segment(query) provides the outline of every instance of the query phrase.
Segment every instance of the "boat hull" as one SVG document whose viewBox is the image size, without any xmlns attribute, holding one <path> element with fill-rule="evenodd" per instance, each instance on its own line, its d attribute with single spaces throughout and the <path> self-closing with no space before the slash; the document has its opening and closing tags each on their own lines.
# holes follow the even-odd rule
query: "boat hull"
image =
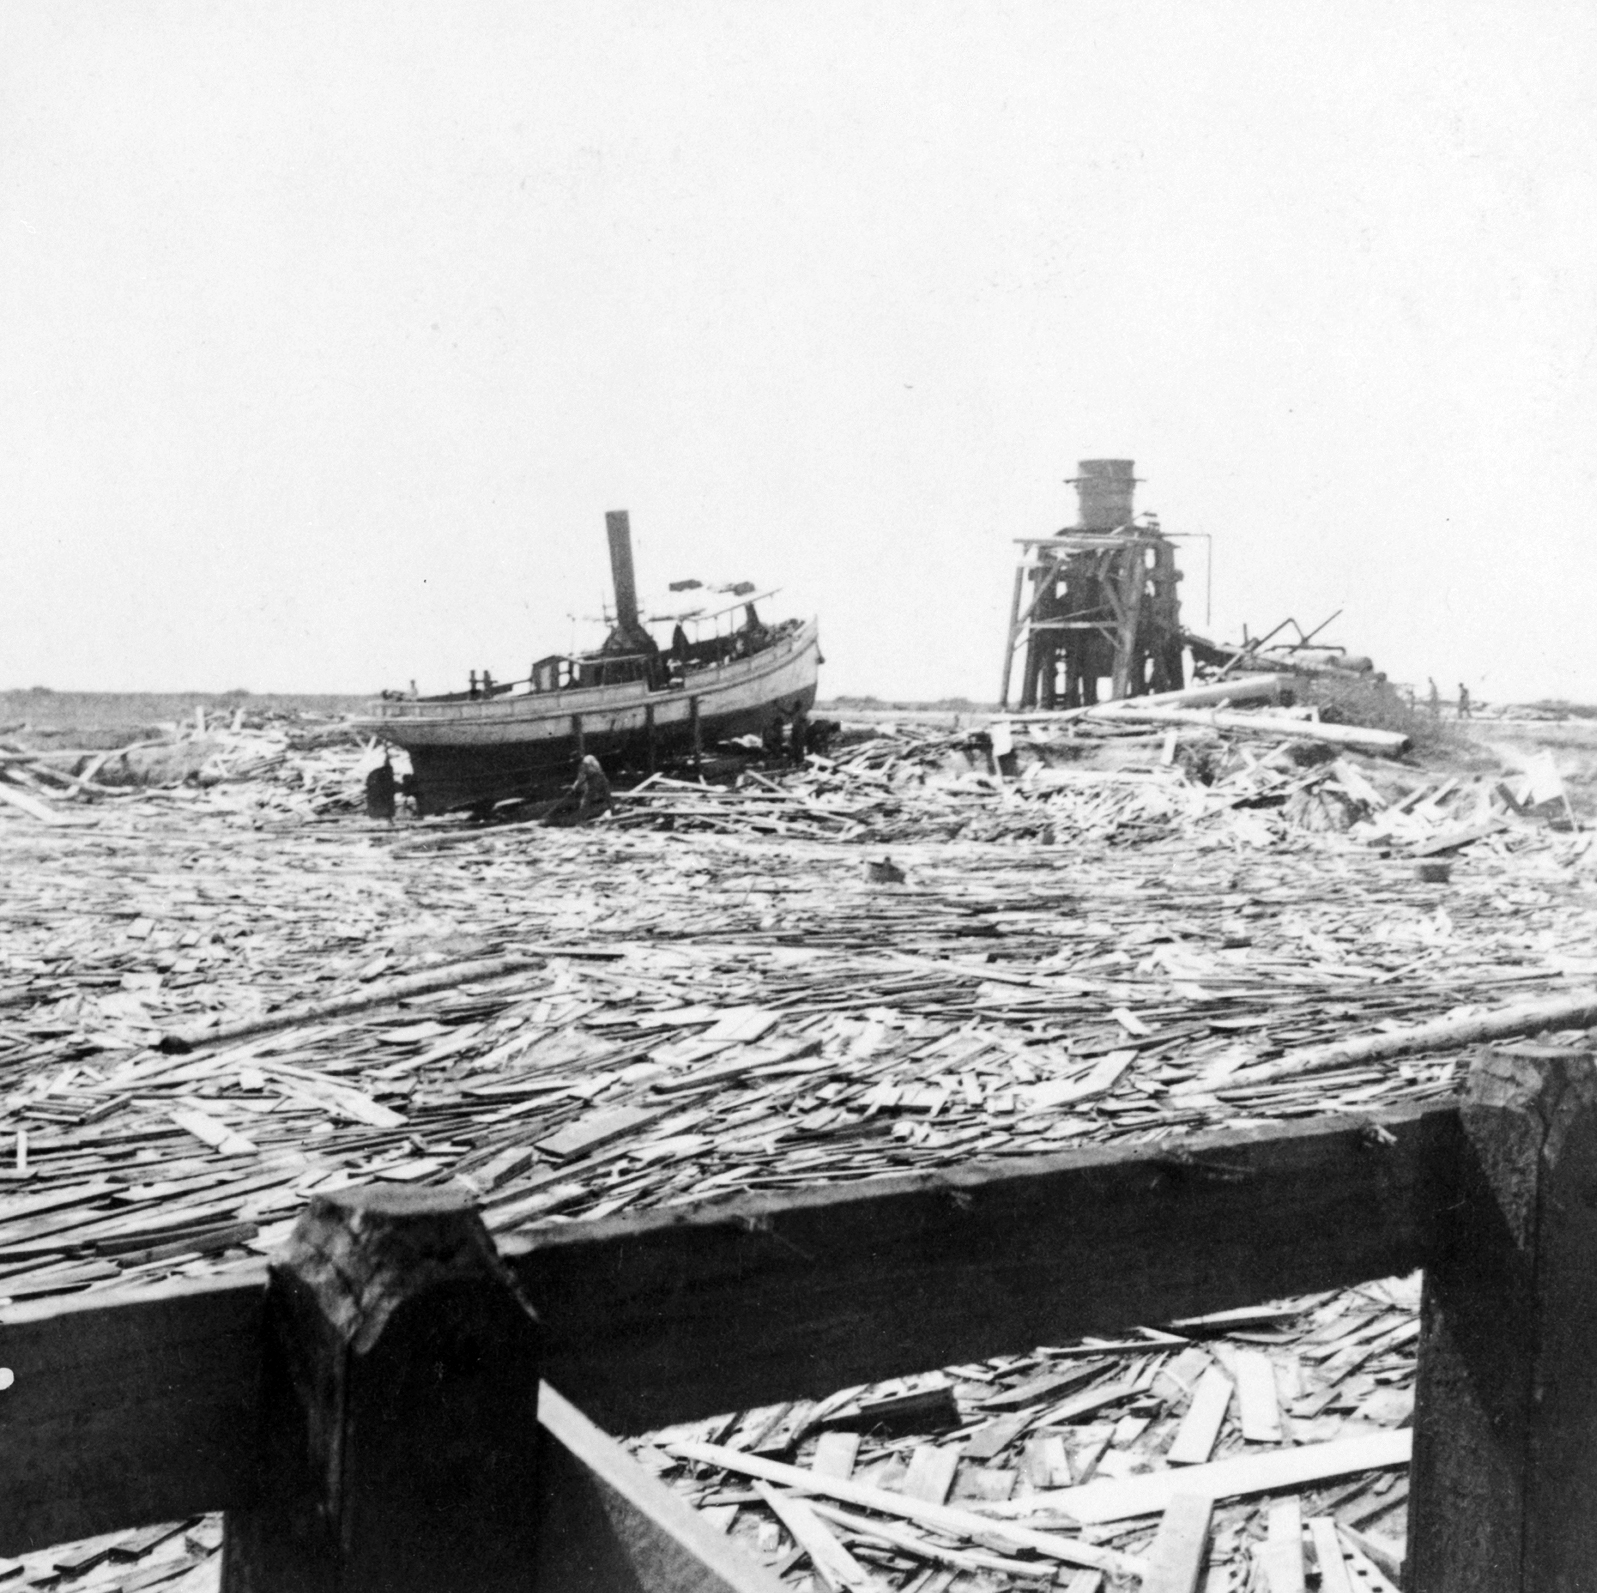
<svg viewBox="0 0 1597 1593">
<path fill-rule="evenodd" d="M 696 734 L 702 746 L 736 736 L 762 733 L 775 717 L 813 706 L 819 664 L 818 629 L 813 620 L 758 654 L 692 671 L 681 685 L 652 691 L 643 682 L 448 703 L 413 700 L 382 701 L 360 725 L 408 753 L 418 809 L 424 816 L 544 792 L 571 779 L 582 754 L 642 766 L 692 750 Z"/>
</svg>

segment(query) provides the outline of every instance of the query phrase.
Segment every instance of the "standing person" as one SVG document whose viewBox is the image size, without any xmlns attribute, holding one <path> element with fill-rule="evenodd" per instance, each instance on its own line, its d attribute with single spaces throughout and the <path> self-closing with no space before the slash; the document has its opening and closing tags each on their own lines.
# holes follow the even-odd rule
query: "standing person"
<svg viewBox="0 0 1597 1593">
<path fill-rule="evenodd" d="M 365 799 L 366 811 L 369 818 L 385 820 L 392 825 L 396 811 L 396 782 L 389 753 L 385 750 L 382 762 L 367 773 L 365 784 Z"/>
<path fill-rule="evenodd" d="M 1470 692 L 1465 684 L 1460 683 L 1458 689 L 1458 717 L 1462 720 L 1472 718 L 1472 705 Z"/>
<path fill-rule="evenodd" d="M 809 734 L 809 722 L 807 714 L 801 702 L 796 708 L 792 716 L 789 729 L 789 756 L 794 765 L 803 765 L 807 754 Z"/>
<path fill-rule="evenodd" d="M 1429 688 L 1429 709 L 1431 718 L 1437 721 L 1440 717 L 1440 701 L 1438 689 L 1434 678 L 1428 678 Z"/>
</svg>

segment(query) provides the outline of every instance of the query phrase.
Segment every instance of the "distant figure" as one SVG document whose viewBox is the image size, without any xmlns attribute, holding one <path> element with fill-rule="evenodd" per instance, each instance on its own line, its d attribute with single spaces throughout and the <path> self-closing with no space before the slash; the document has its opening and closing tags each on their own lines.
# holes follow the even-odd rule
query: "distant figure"
<svg viewBox="0 0 1597 1593">
<path fill-rule="evenodd" d="M 574 787 L 579 799 L 578 823 L 586 822 L 608 809 L 612 802 L 611 788 L 607 777 L 598 760 L 590 754 L 583 757 Z"/>
<path fill-rule="evenodd" d="M 590 754 L 582 757 L 574 783 L 543 818 L 542 823 L 549 827 L 567 827 L 585 823 L 598 816 L 612 805 L 611 789 L 607 776 L 596 758 Z"/>
<path fill-rule="evenodd" d="M 784 749 L 783 734 L 783 722 L 781 716 L 777 713 L 766 725 L 762 734 L 762 744 L 767 759 L 772 762 L 780 762 Z"/>
<path fill-rule="evenodd" d="M 366 811 L 369 818 L 385 820 L 392 825 L 396 811 L 396 781 L 389 754 L 385 752 L 383 762 L 368 772 L 365 784 L 365 797 Z"/>
<path fill-rule="evenodd" d="M 789 756 L 794 765 L 803 765 L 808 751 L 809 729 L 809 719 L 801 702 L 792 715 L 789 731 Z"/>
<path fill-rule="evenodd" d="M 1432 720 L 1440 720 L 1440 701 L 1438 689 L 1434 678 L 1428 678 L 1429 688 L 1429 710 Z"/>
</svg>

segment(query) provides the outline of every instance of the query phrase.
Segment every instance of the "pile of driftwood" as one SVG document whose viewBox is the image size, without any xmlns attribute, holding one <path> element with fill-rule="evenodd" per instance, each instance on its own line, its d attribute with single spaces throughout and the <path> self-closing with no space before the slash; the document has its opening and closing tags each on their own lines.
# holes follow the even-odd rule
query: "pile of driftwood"
<svg viewBox="0 0 1597 1593">
<path fill-rule="evenodd" d="M 1417 1277 L 1140 1330 L 1114 1341 L 1084 1340 L 833 1394 L 830 1398 L 739 1412 L 647 1435 L 633 1444 L 634 1455 L 778 1575 L 813 1576 L 812 1587 L 940 1592 L 955 1587 L 1048 1583 L 1080 1593 L 1121 1586 L 1210 1589 L 1303 1590 L 1313 1572 L 1324 1590 L 1395 1589 L 1402 1573 L 1419 1281 Z"/>
<path fill-rule="evenodd" d="M 354 773 L 350 751 L 362 738 L 342 721 L 276 714 L 247 723 L 241 710 L 225 723 L 207 724 L 202 711 L 194 724 L 110 736 L 118 745 L 89 749 L 53 745 L 57 737 L 0 738 L 0 806 L 44 824 L 67 827 L 93 822 L 85 810 L 161 799 L 162 793 L 231 787 L 234 801 L 247 791 L 246 804 L 261 816 L 302 817 L 355 810 L 360 804 L 360 784 Z"/>
</svg>

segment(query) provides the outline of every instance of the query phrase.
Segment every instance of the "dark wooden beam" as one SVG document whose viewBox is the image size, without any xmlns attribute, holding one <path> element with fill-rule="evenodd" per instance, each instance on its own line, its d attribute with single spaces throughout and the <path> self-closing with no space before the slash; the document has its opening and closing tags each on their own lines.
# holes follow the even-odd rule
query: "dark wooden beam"
<svg viewBox="0 0 1597 1593">
<path fill-rule="evenodd" d="M 1422 1306 L 1406 1587 L 1421 1593 L 1554 1593 L 1597 1586 L 1597 1246 L 1597 1072 L 1589 1055 L 1528 1050 L 1485 1057 L 1472 1072 L 1463 1104 L 1459 1188 L 1427 1277 Z"/>
<path fill-rule="evenodd" d="M 168 1285 L 158 1292 L 84 1296 L 8 1307 L 0 1315 L 0 1361 L 15 1379 L 0 1395 L 0 1554 L 7 1555 L 117 1529 L 228 1507 L 250 1497 L 254 1484 L 265 1266 L 243 1276 Z"/>
<path fill-rule="evenodd" d="M 1451 1103 L 1194 1138 L 1179 1145 L 1071 1152 L 579 1224 L 554 1226 L 506 1243 L 500 1252 L 544 1322 L 543 1375 L 604 1429 L 620 1433 L 1067 1338 L 1385 1276 L 1422 1264 L 1451 1195 L 1458 1115 Z M 103 1294 L 0 1311 L 0 1361 L 17 1375 L 0 1402 L 0 1553 L 203 1511 L 256 1505 L 265 1282 L 260 1270 L 139 1294 Z"/>
<path fill-rule="evenodd" d="M 261 1480 L 254 1504 L 226 1514 L 221 1585 L 225 1593 L 452 1593 L 462 1589 L 532 1589 L 536 1533 L 538 1330 L 465 1192 L 377 1185 L 315 1197 L 270 1269 L 265 1322 L 261 1422 Z"/>
<path fill-rule="evenodd" d="M 783 1584 L 668 1488 L 634 1462 L 626 1452 L 546 1383 L 539 1395 L 539 1419 L 545 1438 L 540 1479 L 539 1532 L 535 1587 L 548 1593 L 770 1593 L 781 1593 Z"/>
<path fill-rule="evenodd" d="M 545 1229 L 501 1248 L 546 1326 L 545 1377 L 608 1431 L 627 1432 L 1055 1341 L 1408 1271 L 1422 1263 L 1449 1193 L 1458 1125 L 1450 1103 L 1199 1137 L 1176 1145 L 1077 1151 L 1034 1160 L 976 1165 Z"/>
</svg>

